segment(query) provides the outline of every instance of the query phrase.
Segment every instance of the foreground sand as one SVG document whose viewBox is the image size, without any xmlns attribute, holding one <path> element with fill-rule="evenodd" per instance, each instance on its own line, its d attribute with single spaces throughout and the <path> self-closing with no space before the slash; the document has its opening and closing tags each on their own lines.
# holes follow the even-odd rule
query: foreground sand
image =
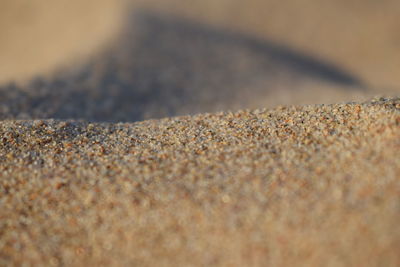
<svg viewBox="0 0 400 267">
<path fill-rule="evenodd" d="M 49 265 L 92 266 L 98 264 L 106 266 L 251 266 L 400 266 L 400 231 L 398 224 L 400 217 L 400 98 L 390 99 L 377 99 L 364 103 L 291 107 L 281 107 L 274 109 L 198 115 L 140 122 L 111 124 L 50 120 L 18 121 L 8 120 L 0 122 L 0 265 Z"/>
</svg>

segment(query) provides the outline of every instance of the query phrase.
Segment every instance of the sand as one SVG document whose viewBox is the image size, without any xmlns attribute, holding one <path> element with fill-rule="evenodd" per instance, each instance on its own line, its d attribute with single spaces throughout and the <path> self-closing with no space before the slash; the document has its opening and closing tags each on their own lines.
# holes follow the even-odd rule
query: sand
<svg viewBox="0 0 400 267">
<path fill-rule="evenodd" d="M 0 86 L 0 119 L 81 119 L 100 122 L 131 122 L 148 119 L 250 108 L 264 108 L 278 105 L 331 103 L 356 100 L 360 101 L 386 91 L 369 86 L 364 80 L 347 70 L 324 59 L 317 58 L 282 44 L 264 40 L 244 33 L 201 23 L 182 17 L 162 13 L 152 10 L 135 10 L 120 36 L 105 49 L 81 63 L 64 68 L 51 75 L 41 75 L 23 84 L 14 81 Z"/>
<path fill-rule="evenodd" d="M 399 36 L 398 31 L 400 24 L 398 17 L 400 10 L 400 2 L 396 0 L 366 1 L 362 0 L 339 0 L 335 1 L 313 0 L 298 1 L 294 0 L 281 1 L 277 0 L 193 0 L 189 1 L 175 0 L 126 0 L 133 4 L 134 11 L 145 8 L 186 18 L 215 27 L 227 28 L 247 33 L 262 39 L 291 47 L 310 55 L 327 60 L 348 70 L 375 87 L 398 87 L 398 78 L 400 74 Z M 60 0 L 56 2 L 37 0 L 24 0 L 12 1 L 2 0 L 0 4 L 0 82 L 15 80 L 23 80 L 39 74 L 51 72 L 53 68 L 58 68 L 95 52 L 115 36 L 114 32 L 123 22 L 123 12 L 129 9 L 124 4 L 125 0 Z"/>
<path fill-rule="evenodd" d="M 0 83 L 13 81 L 28 82 L 32 77 L 46 73 L 52 73 L 56 69 L 73 63 L 96 53 L 116 36 L 122 22 L 124 8 L 121 0 L 60 0 L 56 2 L 37 0 L 18 0 L 14 1 L 0 0 Z"/>
<path fill-rule="evenodd" d="M 394 98 L 361 103 L 291 107 L 199 115 L 130 123 L 91 123 L 72 121 L 46 120 L 20 121 L 8 120 L 1 122 L 0 209 L 0 264 L 4 265 L 133 266 L 182 266 L 187 265 L 244 266 L 399 266 L 400 233 L 398 223 L 400 216 L 400 160 L 400 99 Z"/>
<path fill-rule="evenodd" d="M 366 1 L 362 0 L 338 0 L 334 1 L 314 0 L 306 0 L 302 1 L 292 0 L 283 1 L 279 0 L 222 0 L 218 1 L 210 0 L 194 0 L 190 1 L 172 0 L 131 0 L 135 3 L 138 2 L 152 8 L 175 14 L 214 25 L 221 25 L 257 36 L 265 40 L 272 40 L 281 44 L 285 44 L 320 58 L 324 58 L 347 69 L 374 86 L 393 87 L 398 88 L 398 78 L 400 74 L 400 57 L 398 50 L 400 40 L 397 33 L 400 26 L 399 14 L 400 10 L 400 2 L 396 0 Z"/>
<path fill-rule="evenodd" d="M 376 3 L 356 0 L 328 2 L 318 0 L 300 1 L 197 1 L 185 2 L 170 0 L 131 1 L 132 9 L 126 8 L 127 1 L 83 1 L 71 0 L 59 5 L 26 1 L 4 4 L 0 14 L 0 75 L 0 266 L 361 266 L 400 266 L 400 103 L 398 83 L 398 1 L 387 0 Z"/>
</svg>

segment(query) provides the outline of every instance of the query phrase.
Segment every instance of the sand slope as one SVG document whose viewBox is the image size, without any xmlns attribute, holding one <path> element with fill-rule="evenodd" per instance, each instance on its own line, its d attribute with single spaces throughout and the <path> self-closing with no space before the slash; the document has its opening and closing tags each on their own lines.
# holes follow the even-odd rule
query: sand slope
<svg viewBox="0 0 400 267">
<path fill-rule="evenodd" d="M 375 95 L 377 90 L 368 87 L 361 79 L 337 65 L 281 44 L 263 40 L 244 33 L 211 26 L 181 17 L 145 10 L 134 12 L 132 18 L 119 38 L 107 49 L 82 63 L 65 68 L 49 77 L 41 76 L 24 85 L 11 83 L 0 86 L 0 119 L 44 119 L 48 118 L 61 119 L 83 119 L 92 121 L 131 122 L 145 119 L 250 108 L 271 107 L 280 104 L 302 104 L 333 103 L 339 101 L 361 100 L 368 96 Z"/>
<path fill-rule="evenodd" d="M 400 2 L 395 0 L 370 1 L 358 0 L 339 0 L 335 1 L 313 0 L 306 0 L 302 1 L 292 0 L 283 1 L 277 0 L 222 0 L 218 1 L 210 0 L 194 0 L 190 1 L 172 0 L 131 0 L 138 7 L 144 6 L 185 17 L 215 25 L 223 26 L 253 35 L 266 40 L 272 40 L 334 63 L 354 73 L 372 86 L 399 89 L 400 63 L 400 56 L 398 52 L 400 41 L 397 31 L 400 26 L 399 14 L 400 10 Z"/>
<path fill-rule="evenodd" d="M 190 1 L 172 0 L 131 0 L 134 10 L 140 10 L 144 7 L 155 10 L 189 18 L 212 26 L 225 27 L 288 46 L 334 63 L 350 71 L 375 87 L 398 87 L 400 57 L 398 51 L 400 41 L 398 36 L 400 4 L 397 0 L 366 1 L 362 0 L 339 0 L 335 1 L 313 0 L 300 1 L 292 0 L 285 1 L 275 0 L 250 0 L 246 1 L 236 0 L 194 0 Z M 63 0 L 55 2 L 38 0 L 20 0 L 12 1 L 2 0 L 0 4 L 0 43 L 0 82 L 16 80 L 24 80 L 35 75 L 52 72 L 57 69 L 96 52 L 113 38 L 118 30 L 124 22 L 126 7 L 124 0 Z"/>
<path fill-rule="evenodd" d="M 376 1 L 344 0 L 333 1 L 223 0 L 164 1 L 156 0 L 111 1 L 77 0 L 53 2 L 19 0 L 0 3 L 0 201 L 0 266 L 360 266 L 400 266 L 400 152 L 400 98 L 370 98 L 377 93 L 398 96 L 399 58 L 398 49 L 399 1 L 391 0 Z"/>
<path fill-rule="evenodd" d="M 4 121 L 0 123 L 0 206 L 0 265 L 14 264 L 87 266 L 98 264 L 112 266 L 180 266 L 184 265 L 249 266 L 399 266 L 400 231 L 398 226 L 400 204 L 400 142 L 400 103 L 398 99 L 377 99 L 370 102 L 296 107 L 199 115 L 133 123 L 99 124 L 71 121 Z"/>
</svg>

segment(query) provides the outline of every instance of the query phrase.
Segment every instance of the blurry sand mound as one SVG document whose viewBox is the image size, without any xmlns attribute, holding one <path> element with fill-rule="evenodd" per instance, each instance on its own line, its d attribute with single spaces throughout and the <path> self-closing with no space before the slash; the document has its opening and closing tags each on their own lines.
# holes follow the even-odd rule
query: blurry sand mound
<svg viewBox="0 0 400 267">
<path fill-rule="evenodd" d="M 172 0 L 81 0 L 44 1 L 36 0 L 26 0 L 6 1 L 2 0 L 0 4 L 0 82 L 7 82 L 11 80 L 26 80 L 36 75 L 46 75 L 63 66 L 73 63 L 94 54 L 113 40 L 125 23 L 128 8 L 126 3 L 130 2 L 133 10 L 139 10 L 145 7 L 158 12 L 171 14 L 206 24 L 213 27 L 222 27 L 245 33 L 256 38 L 264 39 L 288 46 L 317 58 L 322 58 L 353 73 L 372 86 L 397 87 L 400 67 L 398 30 L 399 24 L 398 15 L 400 11 L 400 2 L 395 0 L 370 1 L 356 0 L 343 0 L 333 1 L 309 0 L 305 1 L 253 0 L 246 1 L 236 0 L 194 0 L 190 1 Z"/>
<path fill-rule="evenodd" d="M 193 0 L 189 1 L 173 0 L 133 0 L 137 7 L 144 6 L 214 25 L 226 27 L 263 39 L 272 40 L 278 43 L 288 45 L 298 50 L 303 51 L 318 58 L 322 58 L 350 71 L 372 86 L 395 87 L 399 92 L 400 62 L 400 55 L 399 50 L 400 40 L 398 32 L 400 25 L 400 1 L 394 0 L 369 1 L 361 0 L 338 0 L 334 1 L 316 0 L 289 0 L 285 1 L 277 0 Z"/>
<path fill-rule="evenodd" d="M 99 265 L 182 266 L 186 265 L 243 266 L 322 266 L 381 266 L 395 266 L 399 265 L 400 232 L 398 227 L 400 195 L 400 160 L 400 99 L 381 99 L 365 103 L 310 106 L 212 114 L 121 124 L 92 124 L 70 121 L 4 121 L 0 123 L 0 204 L 0 265 L 12 264 L 88 266 Z"/>
<path fill-rule="evenodd" d="M 290 48 L 270 41 L 260 40 L 235 31 L 220 29 L 177 17 L 146 11 L 137 11 L 121 36 L 113 46 L 82 66 L 72 66 L 48 78 L 39 77 L 25 86 L 11 84 L 0 88 L 0 118 L 39 119 L 47 118 L 66 119 L 82 119 L 96 121 L 134 121 L 146 119 L 236 109 L 275 106 L 279 104 L 328 103 L 361 98 L 371 94 L 360 80 L 339 67 Z"/>
</svg>

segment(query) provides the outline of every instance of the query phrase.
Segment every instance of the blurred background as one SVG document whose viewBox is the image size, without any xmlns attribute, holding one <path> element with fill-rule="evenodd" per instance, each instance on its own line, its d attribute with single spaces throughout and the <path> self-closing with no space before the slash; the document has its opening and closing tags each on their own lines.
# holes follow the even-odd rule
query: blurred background
<svg viewBox="0 0 400 267">
<path fill-rule="evenodd" d="M 217 0 L 61 0 L 57 1 L 35 0 L 0 0 L 0 103 L 3 107 L 0 112 L 1 118 L 79 118 L 104 121 L 127 121 L 238 108 L 268 107 L 278 104 L 328 103 L 337 101 L 358 100 L 378 94 L 398 94 L 400 71 L 400 2 L 395 0 L 335 0 L 287 0 Z"/>
<path fill-rule="evenodd" d="M 7 82 L 12 80 L 24 81 L 38 75 L 47 74 L 66 65 L 75 63 L 84 57 L 92 55 L 114 37 L 121 26 L 123 18 L 122 2 L 110 0 L 60 0 L 56 1 L 40 0 L 0 0 L 0 82 Z"/>
</svg>

